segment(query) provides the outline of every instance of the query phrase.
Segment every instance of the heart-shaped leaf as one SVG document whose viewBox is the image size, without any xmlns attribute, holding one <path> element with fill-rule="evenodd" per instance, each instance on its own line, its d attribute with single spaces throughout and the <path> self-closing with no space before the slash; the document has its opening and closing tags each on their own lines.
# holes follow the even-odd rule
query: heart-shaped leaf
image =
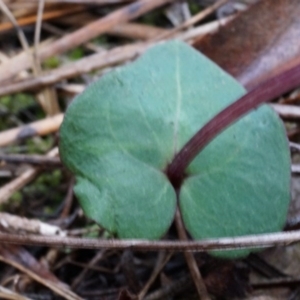
<svg viewBox="0 0 300 300">
<path fill-rule="evenodd" d="M 198 52 L 181 42 L 173 41 L 156 46 L 147 51 L 140 59 L 130 65 L 117 69 L 106 75 L 86 89 L 68 108 L 61 130 L 60 152 L 62 160 L 70 170 L 76 174 L 77 180 L 75 191 L 86 214 L 107 229 L 122 238 L 138 238 L 157 239 L 165 233 L 173 220 L 176 204 L 176 192 L 163 172 L 181 148 L 203 125 L 217 113 L 245 93 L 243 87 L 213 63 Z M 220 237 L 277 231 L 283 226 L 289 200 L 290 160 L 284 128 L 277 116 L 269 107 L 263 106 L 229 127 L 202 151 L 187 169 L 187 176 L 179 192 L 179 203 L 185 225 L 192 236 L 197 239 L 212 237 Z"/>
</svg>

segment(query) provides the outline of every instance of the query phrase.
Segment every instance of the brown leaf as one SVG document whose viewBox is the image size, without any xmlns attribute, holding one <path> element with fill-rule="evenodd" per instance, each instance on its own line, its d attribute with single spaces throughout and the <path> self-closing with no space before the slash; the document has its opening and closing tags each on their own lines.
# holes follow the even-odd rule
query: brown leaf
<svg viewBox="0 0 300 300">
<path fill-rule="evenodd" d="M 242 13 L 214 34 L 205 37 L 195 42 L 194 46 L 214 61 L 246 86 L 253 86 L 260 82 L 262 77 L 265 79 L 276 69 L 282 67 L 284 63 L 291 60 L 300 55 L 300 20 L 298 16 L 300 12 L 300 1 L 296 0 L 261 0 Z"/>
</svg>

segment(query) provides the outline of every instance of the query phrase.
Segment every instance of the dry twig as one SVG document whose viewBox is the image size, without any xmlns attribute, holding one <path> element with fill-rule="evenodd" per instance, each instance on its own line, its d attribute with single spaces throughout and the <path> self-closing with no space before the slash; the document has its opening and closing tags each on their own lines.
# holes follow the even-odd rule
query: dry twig
<svg viewBox="0 0 300 300">
<path fill-rule="evenodd" d="M 189 27 L 202 20 L 211 14 L 222 5 L 223 5 L 229 1 L 230 0 L 220 0 L 215 3 L 207 8 L 201 11 L 197 14 L 178 26 L 171 30 L 167 32 L 163 33 L 154 39 L 154 41 L 160 41 L 158 40 L 168 39 L 175 36 L 178 32 Z"/>
<path fill-rule="evenodd" d="M 158 254 L 158 258 L 154 269 L 150 277 L 145 285 L 138 295 L 138 299 L 140 300 L 144 299 L 144 298 L 152 284 L 153 284 L 157 277 L 160 273 L 164 267 L 170 259 L 173 253 L 171 252 L 167 254 L 164 252 L 162 252 Z"/>
<path fill-rule="evenodd" d="M 251 248 L 256 248 L 260 249 L 273 247 L 276 246 L 286 246 L 291 244 L 300 242 L 300 230 L 296 230 L 294 231 L 290 231 L 273 233 L 252 235 L 237 237 L 230 237 L 211 239 L 207 239 L 200 241 L 168 241 L 162 240 L 158 241 L 140 240 L 119 240 L 115 239 L 107 240 L 102 239 L 80 238 L 66 237 L 62 238 L 58 237 L 48 237 L 33 235 L 29 235 L 25 236 L 0 232 L 0 241 L 13 244 L 34 245 L 57 247 L 67 247 L 81 249 L 129 249 L 140 251 L 186 251 L 203 252 L 217 250 L 231 250 Z"/>
<path fill-rule="evenodd" d="M 42 47 L 39 52 L 39 59 L 42 61 L 52 56 L 63 53 L 90 40 L 91 39 L 104 33 L 111 28 L 121 23 L 123 23 L 136 18 L 148 12 L 173 0 L 139 0 L 106 16 L 99 20 L 93 22 L 59 39 L 46 47 Z M 3 63 L 0 69 L 0 81 L 8 79 L 17 74 L 21 71 L 28 68 L 30 65 L 30 61 L 28 61 L 28 55 L 24 53 L 13 58 L 9 63 Z"/>
<path fill-rule="evenodd" d="M 197 263 L 192 253 L 190 252 L 185 251 L 184 254 L 186 261 L 190 271 L 191 276 L 194 282 L 199 298 L 199 299 L 206 300 L 210 300 L 210 298 L 205 285 L 203 278 L 197 265 Z M 175 221 L 179 238 L 180 241 L 188 241 L 188 237 L 185 230 L 181 216 L 179 209 L 177 209 L 175 217 Z"/>
<path fill-rule="evenodd" d="M 291 105 L 275 104 L 271 104 L 271 107 L 283 118 L 300 118 L 300 108 L 299 106 Z"/>
<path fill-rule="evenodd" d="M 132 59 L 146 50 L 150 46 L 146 43 L 140 43 L 140 44 L 121 46 L 122 47 L 117 47 L 112 50 L 94 54 L 68 65 L 66 65 L 53 71 L 41 76 L 22 81 L 5 87 L 0 88 L 0 96 L 18 92 L 23 91 L 40 88 L 53 84 L 61 80 L 73 77 L 83 73 L 87 73 L 97 69 L 102 68 L 120 63 L 126 60 Z"/>
<path fill-rule="evenodd" d="M 9 231 L 10 232 L 23 232 L 32 233 L 44 235 L 54 235 L 65 236 L 66 232 L 63 231 L 58 227 L 57 226 L 45 223 L 38 220 L 33 219 L 29 219 L 22 217 L 16 216 L 11 214 L 5 213 L 0 212 L 0 223 L 1 227 Z"/>
<path fill-rule="evenodd" d="M 54 115 L 60 112 L 56 94 L 54 89 L 50 87 L 47 87 L 41 91 L 37 94 L 37 98 L 41 106 L 48 116 Z M 37 18 L 36 22 L 34 40 L 34 46 L 33 59 L 35 67 L 33 68 L 35 77 L 39 77 L 42 71 L 38 54 L 38 48 L 39 48 L 42 20 L 43 13 L 44 7 L 44 0 L 40 0 L 38 6 Z"/>
<path fill-rule="evenodd" d="M 83 299 L 70 290 L 68 286 L 65 284 L 63 284 L 59 281 L 55 282 L 51 280 L 42 277 L 19 262 L 11 258 L 9 254 L 4 256 L 3 254 L 7 253 L 7 250 L 3 249 L 1 249 L 0 260 L 2 262 L 10 265 L 24 273 L 37 282 L 38 282 L 47 287 L 57 294 L 68 300 L 83 300 Z"/>
<path fill-rule="evenodd" d="M 73 63 L 63 66 L 36 78 L 31 78 L 15 83 L 0 87 L 0 96 L 8 95 L 14 93 L 37 89 L 54 84 L 64 79 L 73 78 L 73 77 L 99 69 L 116 65 L 128 60 L 134 59 L 148 49 L 153 44 L 146 42 L 144 43 L 139 43 L 132 45 L 128 45 L 117 47 L 111 50 L 98 53 L 83 58 Z M 196 37 L 210 33 L 220 28 L 221 22 L 225 23 L 231 20 L 231 18 L 220 21 L 215 21 L 195 28 L 187 31 L 184 33 L 180 33 L 175 37 L 178 39 L 188 41 Z"/>
<path fill-rule="evenodd" d="M 68 6 L 68 7 L 57 10 L 50 11 L 43 14 L 42 19 L 43 21 L 47 21 L 61 17 L 64 17 L 68 15 L 82 10 L 83 9 L 79 6 L 71 6 L 73 7 Z M 30 15 L 16 20 L 19 27 L 20 26 L 24 26 L 34 24 L 36 21 L 36 15 Z M 12 29 L 15 26 L 10 22 L 0 23 L 0 32 L 4 32 Z"/>
<path fill-rule="evenodd" d="M 10 290 L 2 286 L 0 286 L 0 295 L 1 299 L 19 300 L 31 300 L 31 299 L 21 295 L 20 294 Z"/>
<path fill-rule="evenodd" d="M 0 147 L 6 146 L 14 142 L 35 136 L 41 136 L 49 134 L 57 131 L 61 124 L 63 119 L 63 114 L 58 114 L 58 115 L 51 117 L 22 126 L 4 131 L 0 132 Z"/>
<path fill-rule="evenodd" d="M 46 167 L 44 166 L 53 167 L 61 167 L 62 165 L 59 157 L 49 157 L 42 155 L 32 155 L 12 154 L 4 154 L 0 153 L 0 162 L 3 161 L 11 163 L 22 163 L 36 165 L 40 167 Z"/>
</svg>

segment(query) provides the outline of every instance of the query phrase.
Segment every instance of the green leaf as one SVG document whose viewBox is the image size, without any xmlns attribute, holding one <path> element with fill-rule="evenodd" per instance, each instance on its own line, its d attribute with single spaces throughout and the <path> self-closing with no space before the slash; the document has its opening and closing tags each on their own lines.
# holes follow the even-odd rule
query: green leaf
<svg viewBox="0 0 300 300">
<path fill-rule="evenodd" d="M 284 128 L 274 111 L 267 106 L 263 106 L 240 120 L 219 136 L 201 152 L 188 168 L 189 178 L 185 181 L 180 193 L 180 207 L 185 225 L 192 236 L 196 239 L 237 236 L 248 234 L 255 234 L 272 232 L 280 230 L 284 226 L 289 200 L 290 172 L 290 160 Z M 240 251 L 215 253 L 230 257 L 239 255 L 245 255 L 249 253 L 249 249 Z"/>
<path fill-rule="evenodd" d="M 173 41 L 153 47 L 134 63 L 111 72 L 87 88 L 68 108 L 61 130 L 60 152 L 62 160 L 77 177 L 76 193 L 86 214 L 108 230 L 123 238 L 140 238 L 157 239 L 167 231 L 173 219 L 176 206 L 176 193 L 163 172 L 175 155 L 192 136 L 213 116 L 245 93 L 242 86 L 203 55 L 181 42 Z M 277 231 L 282 228 L 287 210 L 289 198 L 289 153 L 283 125 L 274 112 L 266 105 L 245 117 L 223 132 L 198 155 L 187 170 L 187 177 L 182 186 L 179 195 L 179 202 L 186 228 L 195 239 L 231 236 Z M 231 252 L 222 252 L 222 255 L 231 255 Z"/>
<path fill-rule="evenodd" d="M 83 175 L 77 177 L 77 184 L 74 191 L 81 201 L 83 208 L 88 216 L 97 221 L 110 232 L 114 233 L 123 238 L 141 238 L 158 239 L 167 230 L 173 217 L 175 206 L 175 197 L 174 192 L 167 179 L 161 172 L 126 153 L 112 152 L 89 164 L 87 174 Z"/>
</svg>

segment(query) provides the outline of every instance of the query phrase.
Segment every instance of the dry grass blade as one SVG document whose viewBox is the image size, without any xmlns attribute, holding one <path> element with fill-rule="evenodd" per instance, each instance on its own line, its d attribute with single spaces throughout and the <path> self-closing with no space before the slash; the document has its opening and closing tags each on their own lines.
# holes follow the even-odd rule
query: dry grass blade
<svg viewBox="0 0 300 300">
<path fill-rule="evenodd" d="M 72 289 L 75 289 L 79 284 L 81 282 L 85 279 L 84 278 L 88 272 L 89 271 L 89 267 L 96 265 L 99 261 L 103 259 L 105 252 L 105 250 L 101 250 L 88 262 L 87 267 L 82 270 L 77 277 L 73 280 L 72 285 L 71 284 Z"/>
<path fill-rule="evenodd" d="M 17 293 L 6 288 L 2 286 L 0 286 L 0 295 L 1 299 L 5 299 L 18 300 L 30 300 L 30 298 L 28 298 Z"/>
<path fill-rule="evenodd" d="M 50 57 L 67 51 L 86 42 L 99 35 L 104 33 L 111 28 L 121 23 L 134 19 L 151 10 L 172 1 L 173 0 L 140 0 L 116 11 L 99 20 L 93 22 L 83 27 L 78 30 L 63 37 L 49 45 L 40 49 L 39 54 L 39 59 L 42 61 Z M 0 81 L 8 79 L 17 74 L 21 71 L 28 68 L 30 65 L 30 61 L 28 61 L 28 55 L 21 55 L 15 57 L 10 63 L 3 63 L 0 69 Z"/>
<path fill-rule="evenodd" d="M 125 37 L 133 39 L 144 40 L 146 41 L 162 34 L 168 32 L 168 30 L 157 27 L 141 24 L 135 23 L 125 23 L 127 24 L 118 25 L 107 31 L 109 32 L 106 33 L 116 36 Z"/>
<path fill-rule="evenodd" d="M 292 173 L 297 174 L 299 174 L 300 172 L 300 165 L 298 164 L 293 164 L 291 167 Z"/>
<path fill-rule="evenodd" d="M 33 270 L 30 270 L 22 261 L 20 262 L 16 258 L 13 252 L 12 254 L 10 250 L 1 246 L 0 253 L 0 261 L 2 262 L 10 265 L 22 272 L 28 275 L 29 277 L 52 290 L 55 293 L 68 300 L 83 300 L 83 299 L 71 291 L 67 285 L 63 284 L 59 281 L 50 280 L 47 278 L 45 278 Z"/>
<path fill-rule="evenodd" d="M 34 71 L 35 77 L 39 75 L 41 71 L 40 64 L 37 56 L 37 52 L 39 40 L 42 19 L 43 5 L 42 1 L 38 2 L 40 3 L 38 12 L 37 25 L 35 38 L 34 52 L 32 56 L 29 49 L 29 45 L 23 32 L 19 26 L 18 22 L 15 19 L 13 15 L 6 6 L 2 0 L 0 2 L 0 6 L 3 11 L 7 16 L 15 28 L 19 37 L 20 42 L 24 50 L 25 55 L 29 56 L 28 58 L 32 65 L 33 73 Z M 43 91 L 37 95 L 37 99 L 48 115 L 53 115 L 59 112 L 57 100 L 55 96 L 54 91 L 48 88 Z"/>
<path fill-rule="evenodd" d="M 46 12 L 42 15 L 42 19 L 43 21 L 47 21 L 61 17 L 69 15 L 82 10 L 83 9 L 79 6 L 73 6 L 75 7 L 70 7 L 62 8 L 58 10 L 54 10 L 52 11 Z M 17 19 L 17 24 L 20 26 L 25 26 L 36 23 L 36 15 L 31 15 L 29 16 L 28 16 Z M 4 32 L 12 29 L 15 26 L 10 22 L 5 22 L 0 24 L 0 32 Z"/>
<path fill-rule="evenodd" d="M 0 0 L 0 8 L 10 21 L 12 25 L 16 29 L 19 40 L 22 46 L 25 51 L 28 51 L 29 47 L 28 43 L 24 34 L 14 16 L 10 11 L 6 5 L 2 0 Z"/>
<path fill-rule="evenodd" d="M 300 108 L 299 106 L 291 105 L 275 104 L 271 104 L 271 107 L 283 118 L 300 118 Z"/>
<path fill-rule="evenodd" d="M 0 88 L 0 96 L 6 95 L 12 93 L 34 89 L 40 88 L 49 85 L 53 84 L 64 79 L 71 78 L 83 73 L 87 73 L 97 69 L 102 68 L 120 63 L 126 60 L 133 59 L 145 51 L 149 47 L 149 43 L 140 43 L 140 44 L 121 46 L 122 47 L 117 47 L 109 51 L 94 54 L 90 56 L 83 58 L 78 61 L 62 67 L 55 70 L 44 75 L 34 78 L 29 79 L 10 85 Z"/>
<path fill-rule="evenodd" d="M 267 281 L 252 281 L 255 270 L 250 266 L 251 278 L 249 282 L 249 268 L 238 260 L 224 263 L 205 252 L 276 247 L 280 253 L 299 247 L 291 244 L 300 242 L 300 230 L 246 236 L 192 240 L 188 236 L 178 213 L 176 217 L 177 237 L 172 225 L 162 240 L 136 240 L 112 238 L 106 230 L 84 216 L 76 201 L 74 190 L 76 178 L 64 168 L 58 156 L 59 129 L 64 117 L 60 109 L 66 110 L 73 97 L 80 93 L 92 82 L 116 67 L 124 65 L 137 58 L 151 47 L 171 39 L 180 39 L 191 45 L 196 39 L 208 57 L 217 57 L 216 62 L 221 61 L 228 70 L 241 78 L 258 59 L 269 55 L 274 46 L 284 41 L 285 31 L 296 30 L 289 36 L 295 38 L 281 44 L 298 54 L 299 19 L 295 18 L 300 8 L 298 0 L 239 0 L 210 0 L 184 1 L 188 12 L 172 30 L 166 18 L 168 7 L 179 0 L 0 0 L 1 19 L 0 30 L 3 39 L 0 51 L 0 97 L 3 96 L 0 107 L 0 148 L 4 147 L 0 153 L 0 203 L 8 211 L 0 213 L 0 262 L 2 266 L 0 274 L 0 298 L 25 300 L 38 297 L 56 297 L 75 300 L 88 299 L 182 299 L 206 299 L 222 297 L 230 299 L 243 297 L 227 295 L 228 291 L 241 290 L 262 285 L 267 293 L 266 285 L 284 283 L 290 297 L 299 289 L 296 285 L 300 276 L 281 268 L 281 264 L 287 257 L 282 255 L 274 267 L 289 276 L 279 280 L 271 278 Z M 280 94 L 282 104 L 271 104 L 275 111 L 287 122 L 288 137 L 298 142 L 300 134 L 298 121 L 300 117 L 299 90 L 287 95 Z M 300 173 L 298 160 L 300 145 L 291 142 L 292 173 Z M 272 72 L 276 75 L 299 64 L 300 58 L 292 55 L 285 66 L 276 65 Z M 295 212 L 287 221 L 286 228 L 293 229 L 299 224 L 299 213 Z M 271 257 L 275 248 L 259 252 L 272 265 Z M 237 4 L 241 1 L 249 8 L 239 14 Z M 255 80 L 259 82 L 270 74 L 259 73 Z M 217 18 L 227 9 L 232 9 L 226 18 Z M 288 255 L 288 262 L 296 265 L 297 259 Z M 143 15 L 161 6 L 165 7 L 143 17 Z M 50 147 L 56 147 L 45 155 L 36 155 L 44 152 Z M 54 116 L 41 119 L 40 113 Z M 300 179 L 296 176 L 292 176 L 298 182 L 300 194 Z M 183 15 L 185 10 L 181 7 L 178 15 Z M 18 245 L 27 245 L 26 249 Z M 131 21 L 141 16 L 136 22 Z M 272 85 L 270 91 L 277 87 Z"/>
<path fill-rule="evenodd" d="M 191 26 L 205 18 L 211 14 L 222 5 L 228 2 L 230 0 L 219 0 L 211 6 L 200 12 L 182 24 L 171 30 L 169 32 L 163 33 L 154 39 L 154 41 L 157 41 L 174 37 L 178 32 Z"/>
<path fill-rule="evenodd" d="M 171 257 L 173 253 L 171 252 L 167 254 L 165 252 L 161 252 L 158 254 L 158 258 L 154 269 L 149 279 L 142 289 L 138 295 L 138 299 L 140 300 L 144 299 L 144 298 L 147 293 L 149 289 L 156 279 L 163 268 L 167 263 Z"/>
<path fill-rule="evenodd" d="M 87 4 L 95 4 L 99 5 L 116 4 L 121 4 L 137 1 L 135 0 L 47 0 L 48 3 L 68 3 Z M 27 0 L 27 2 L 31 3 L 35 3 L 39 1 L 40 0 Z"/>
<path fill-rule="evenodd" d="M 50 87 L 47 87 L 41 91 L 37 94 L 37 98 L 40 104 L 45 112 L 48 116 L 54 115 L 59 113 L 60 111 L 57 99 L 57 96 L 54 89 Z M 39 77 L 42 72 L 42 70 L 38 54 L 40 39 L 41 31 L 42 19 L 44 8 L 44 0 L 40 0 L 38 6 L 37 18 L 36 23 L 34 37 L 34 43 L 33 60 L 35 65 L 34 69 L 34 73 L 35 77 Z"/>
<path fill-rule="evenodd" d="M 111 50 L 98 53 L 83 58 L 73 63 L 61 67 L 35 78 L 29 78 L 16 83 L 9 84 L 5 86 L 0 87 L 0 96 L 8 95 L 13 93 L 22 92 L 29 90 L 35 90 L 58 82 L 64 79 L 68 79 L 86 73 L 99 69 L 116 65 L 128 60 L 132 60 L 140 55 L 153 44 L 146 42 L 144 43 L 139 43 L 132 45 L 128 45 L 116 47 Z M 221 21 L 215 21 L 189 30 L 183 33 L 178 33 L 175 37 L 178 39 L 188 41 L 200 36 L 216 31 L 222 24 L 229 22 L 232 18 L 227 18 Z M 135 33 L 136 37 L 141 37 L 140 33 Z M 122 32 L 122 34 L 127 30 L 125 25 Z M 151 31 L 150 35 L 155 34 Z M 142 33 L 143 37 L 145 37 L 144 33 Z M 80 93 L 83 89 L 79 89 Z"/>
<path fill-rule="evenodd" d="M 209 300 L 212 298 L 210 298 L 204 282 L 203 278 L 197 265 L 196 261 L 192 252 L 187 252 L 187 250 L 184 254 L 186 261 L 190 271 L 191 276 L 194 282 L 199 298 L 200 299 L 205 300 Z M 184 241 L 188 241 L 188 237 L 185 230 L 184 226 L 179 209 L 177 209 L 175 217 L 175 221 L 179 238 L 179 240 Z"/>
</svg>

